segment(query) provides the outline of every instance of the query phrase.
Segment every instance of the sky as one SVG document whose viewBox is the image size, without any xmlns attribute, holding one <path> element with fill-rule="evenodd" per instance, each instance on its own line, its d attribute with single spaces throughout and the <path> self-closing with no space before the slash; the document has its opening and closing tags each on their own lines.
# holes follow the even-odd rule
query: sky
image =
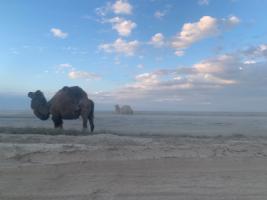
<svg viewBox="0 0 267 200">
<path fill-rule="evenodd" d="M 26 96 L 29 91 L 42 90 L 48 99 L 52 97 L 54 93 L 64 86 L 71 86 L 78 85 L 86 91 L 91 99 L 95 101 L 97 110 L 112 110 L 115 104 L 129 104 L 136 110 L 199 111 L 267 111 L 267 16 L 266 12 L 267 1 L 263 0 L 129 0 L 55 0 L 1 0 L 0 5 L 0 109 L 29 109 L 30 99 Z"/>
</svg>

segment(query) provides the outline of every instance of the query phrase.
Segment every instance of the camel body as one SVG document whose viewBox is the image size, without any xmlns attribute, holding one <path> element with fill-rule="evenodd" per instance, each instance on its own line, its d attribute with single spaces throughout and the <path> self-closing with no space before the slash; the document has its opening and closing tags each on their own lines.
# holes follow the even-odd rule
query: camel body
<svg viewBox="0 0 267 200">
<path fill-rule="evenodd" d="M 29 92 L 28 95 L 31 99 L 31 107 L 34 113 L 39 119 L 43 120 L 47 120 L 51 113 L 54 124 L 55 128 L 62 128 L 63 124 L 63 119 L 78 119 L 81 115 L 83 122 L 83 128 L 87 129 L 87 125 L 88 119 L 90 124 L 91 130 L 92 132 L 94 129 L 94 102 L 88 98 L 87 94 L 78 86 L 68 87 L 65 86 L 54 95 L 48 102 L 41 91 L 39 89 L 35 92 Z"/>
</svg>

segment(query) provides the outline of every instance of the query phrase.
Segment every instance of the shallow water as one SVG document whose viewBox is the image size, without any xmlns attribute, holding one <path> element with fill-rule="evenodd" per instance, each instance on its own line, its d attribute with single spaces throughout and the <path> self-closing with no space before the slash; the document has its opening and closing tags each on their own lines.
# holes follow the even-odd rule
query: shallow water
<svg viewBox="0 0 267 200">
<path fill-rule="evenodd" d="M 223 112 L 138 112 L 131 116 L 114 114 L 111 112 L 95 112 L 95 121 L 96 131 L 103 131 L 112 132 L 125 135 L 188 135 L 201 136 L 205 135 L 209 136 L 226 135 L 260 135 L 267 136 L 267 113 L 245 113 Z M 51 120 L 41 121 L 28 112 L 11 112 L 0 112 L 0 127 L 39 127 L 52 128 L 53 124 Z M 64 120 L 64 129 L 81 129 L 82 125 L 81 118 L 77 120 Z"/>
</svg>

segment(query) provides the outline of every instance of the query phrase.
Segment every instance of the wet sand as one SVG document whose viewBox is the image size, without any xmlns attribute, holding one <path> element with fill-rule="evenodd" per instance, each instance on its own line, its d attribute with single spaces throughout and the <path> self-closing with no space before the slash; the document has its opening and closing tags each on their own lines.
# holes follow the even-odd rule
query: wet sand
<svg viewBox="0 0 267 200">
<path fill-rule="evenodd" d="M 55 136 L 33 135 L 13 135 L 1 133 L 0 138 L 0 199 L 7 200 L 29 199 L 40 200 L 47 199 L 58 200 L 69 199 L 120 200 L 150 200 L 160 199 L 173 200 L 180 199 L 209 200 L 220 199 L 265 200 L 267 195 L 267 138 L 261 137 L 244 137 L 240 136 L 218 137 L 131 137 L 102 134 L 87 136 Z"/>
</svg>

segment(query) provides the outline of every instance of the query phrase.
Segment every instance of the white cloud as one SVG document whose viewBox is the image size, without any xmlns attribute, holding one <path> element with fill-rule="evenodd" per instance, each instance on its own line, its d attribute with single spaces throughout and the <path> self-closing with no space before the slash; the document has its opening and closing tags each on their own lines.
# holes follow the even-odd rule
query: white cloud
<svg viewBox="0 0 267 200">
<path fill-rule="evenodd" d="M 133 7 L 132 6 L 127 0 L 117 0 L 113 5 L 111 2 L 107 2 L 105 6 L 99 7 L 95 9 L 96 14 L 101 17 L 105 17 L 110 12 L 112 12 L 116 14 L 123 14 L 128 15 L 132 14 Z M 91 17 L 90 18 L 91 20 Z"/>
<path fill-rule="evenodd" d="M 176 50 L 175 53 L 176 56 L 183 56 L 184 55 L 184 51 L 182 50 Z"/>
<path fill-rule="evenodd" d="M 120 36 L 129 36 L 134 28 L 136 27 L 136 23 L 135 23 L 130 20 L 126 20 L 122 18 L 118 17 L 115 17 L 113 18 L 109 20 L 108 20 L 111 24 L 112 22 L 112 28 L 116 30 Z"/>
<path fill-rule="evenodd" d="M 228 55 L 222 55 L 217 57 L 213 59 L 211 59 L 205 60 L 201 62 L 196 64 L 192 67 L 198 71 L 196 72 L 203 73 L 220 73 L 224 71 L 226 65 L 231 64 L 236 61 L 235 60 L 236 58 L 232 56 Z"/>
<path fill-rule="evenodd" d="M 126 0 L 118 0 L 112 5 L 112 9 L 115 14 L 128 14 L 126 15 L 132 14 L 132 5 Z"/>
<path fill-rule="evenodd" d="M 60 29 L 56 28 L 52 28 L 51 30 L 50 28 L 50 32 L 54 35 L 53 36 L 58 38 L 65 39 L 68 35 L 68 33 L 64 32 Z"/>
<path fill-rule="evenodd" d="M 68 73 L 68 77 L 71 79 L 81 79 L 92 80 L 96 80 L 100 79 L 100 76 L 97 75 L 93 73 L 84 71 L 72 70 Z"/>
<path fill-rule="evenodd" d="M 244 53 L 247 57 L 252 58 L 264 57 L 267 58 L 267 44 L 263 44 L 259 45 L 255 47 L 251 47 L 248 49 L 244 51 Z"/>
<path fill-rule="evenodd" d="M 97 15 L 102 17 L 106 16 L 108 12 L 112 9 L 112 6 L 110 2 L 109 2 L 107 3 L 106 4 L 106 5 L 102 7 L 96 8 L 95 11 Z"/>
<path fill-rule="evenodd" d="M 247 60 L 243 62 L 245 63 L 243 64 L 247 64 L 247 65 L 251 64 L 255 64 L 257 62 L 254 60 Z"/>
<path fill-rule="evenodd" d="M 234 16 L 230 16 L 228 19 L 228 22 L 229 20 L 230 24 L 235 25 L 240 23 L 240 19 L 238 17 Z"/>
<path fill-rule="evenodd" d="M 56 67 L 56 73 L 64 73 L 62 74 L 67 73 L 65 72 L 72 69 L 72 65 L 68 63 L 61 63 L 63 64 L 58 64 Z"/>
<path fill-rule="evenodd" d="M 191 75 L 188 77 L 190 81 L 194 83 L 195 84 L 205 84 L 205 87 L 210 87 L 214 86 L 218 87 L 219 86 L 223 86 L 227 85 L 236 84 L 237 82 L 236 80 L 226 79 L 218 77 L 212 74 L 206 73 L 198 73 L 200 74 Z M 196 85 L 195 86 L 196 88 Z"/>
<path fill-rule="evenodd" d="M 156 47 L 160 47 L 164 46 L 165 41 L 164 43 L 164 37 L 162 33 L 157 33 L 153 36 L 152 37 L 149 43 Z"/>
<path fill-rule="evenodd" d="M 58 65 L 57 66 L 56 73 L 58 73 L 67 74 L 70 79 L 80 79 L 93 80 L 97 80 L 101 78 L 101 77 L 95 74 L 90 72 L 82 71 L 75 69 L 71 64 L 67 63 L 63 63 Z"/>
<path fill-rule="evenodd" d="M 223 25 L 226 27 L 221 27 L 226 29 L 228 28 L 231 28 L 239 24 L 241 21 L 237 16 L 232 15 L 225 19 L 224 18 L 221 20 L 222 24 Z"/>
<path fill-rule="evenodd" d="M 154 13 L 154 17 L 158 19 L 162 19 L 166 14 L 166 11 L 157 11 Z"/>
<path fill-rule="evenodd" d="M 216 87 L 221 87 L 227 85 L 235 84 L 239 81 L 232 79 L 228 76 L 234 71 L 239 70 L 238 66 L 233 66 L 234 60 L 233 63 L 225 58 L 228 61 L 225 61 L 220 57 L 207 60 L 203 61 L 185 69 L 178 68 L 174 69 L 167 69 L 157 70 L 153 72 L 140 74 L 135 77 L 136 82 L 132 84 L 128 84 L 127 87 L 137 89 L 152 91 L 153 90 L 167 90 L 182 89 L 182 90 L 202 87 L 211 88 Z M 216 67 L 216 64 L 220 66 L 220 68 Z M 213 64 L 215 65 L 213 69 Z"/>
<path fill-rule="evenodd" d="M 62 63 L 64 64 L 59 64 L 58 67 L 63 68 L 71 68 L 73 66 L 71 64 L 67 63 Z"/>
<path fill-rule="evenodd" d="M 209 0 L 198 0 L 198 4 L 201 5 L 209 5 Z"/>
<path fill-rule="evenodd" d="M 263 44 L 259 46 L 259 50 L 262 52 L 267 52 L 267 45 L 265 44 Z"/>
<path fill-rule="evenodd" d="M 134 55 L 135 52 L 139 45 L 139 42 L 136 40 L 127 42 L 124 40 L 120 38 L 119 38 L 112 43 L 103 44 L 99 45 L 99 49 L 109 53 L 115 53 L 124 54 L 128 56 L 130 56 Z"/>
<path fill-rule="evenodd" d="M 218 23 L 217 19 L 209 16 L 203 16 L 198 22 L 192 23 L 187 23 L 183 25 L 181 32 L 177 34 L 177 35 L 172 42 L 172 46 L 177 49 L 183 49 L 200 40 L 207 37 L 217 35 L 219 31 L 218 28 Z"/>
<path fill-rule="evenodd" d="M 131 102 L 135 105 L 142 104 L 145 106 L 152 106 L 154 102 L 168 102 L 168 104 L 160 104 L 165 107 L 169 106 L 172 110 L 174 105 L 182 109 L 186 106 L 186 109 L 192 109 L 194 105 L 199 105 L 194 108 L 203 108 L 203 104 L 210 106 L 214 105 L 213 109 L 228 109 L 240 106 L 244 108 L 246 108 L 252 105 L 255 106 L 257 102 L 261 102 L 261 105 L 265 105 L 263 99 L 267 99 L 267 91 L 266 87 L 267 81 L 266 77 L 267 71 L 266 65 L 267 63 L 267 58 L 264 51 L 267 51 L 267 46 L 264 44 L 250 48 L 246 51 L 242 50 L 209 58 L 202 61 L 198 62 L 191 66 L 157 70 L 139 74 L 134 77 L 134 81 L 106 94 L 99 95 L 105 100 L 108 99 L 114 102 L 122 101 L 127 102 Z M 250 52 L 256 52 L 257 58 L 261 61 L 255 63 L 250 61 Z M 257 101 L 249 101 L 254 98 Z M 244 102 L 247 102 L 246 106 L 244 107 Z M 243 63 L 249 60 L 248 64 Z M 158 107 L 154 103 L 154 108 Z"/>
<path fill-rule="evenodd" d="M 159 83 L 158 76 L 158 74 L 154 73 L 142 73 L 144 74 L 140 74 L 135 77 L 136 82 L 137 80 L 138 85 L 142 87 L 143 86 L 145 86 L 143 87 L 153 85 Z M 139 84 L 140 83 L 142 84 Z"/>
<path fill-rule="evenodd" d="M 150 98 L 155 100 L 160 98 L 171 99 L 177 99 L 177 97 L 184 99 L 188 98 L 188 94 L 197 93 L 204 91 L 204 93 L 208 91 L 215 91 L 224 88 L 231 87 L 235 85 L 238 85 L 246 79 L 250 80 L 255 79 L 249 71 L 247 67 L 245 67 L 239 54 L 226 54 L 207 59 L 195 64 L 190 67 L 181 67 L 170 69 L 159 69 L 151 72 L 139 74 L 134 77 L 135 81 L 122 87 L 116 94 L 121 98 Z M 183 95 L 187 96 L 185 98 L 181 96 Z"/>
<path fill-rule="evenodd" d="M 171 46 L 176 49 L 176 52 L 178 49 L 178 52 L 187 48 L 193 44 L 201 40 L 209 37 L 213 37 L 219 34 L 224 31 L 225 31 L 225 26 L 230 27 L 237 25 L 241 21 L 235 16 L 230 16 L 229 18 L 225 19 L 217 19 L 210 16 L 203 16 L 198 22 L 190 23 L 185 23 L 182 28 L 182 29 L 173 39 L 171 43 Z"/>
</svg>

